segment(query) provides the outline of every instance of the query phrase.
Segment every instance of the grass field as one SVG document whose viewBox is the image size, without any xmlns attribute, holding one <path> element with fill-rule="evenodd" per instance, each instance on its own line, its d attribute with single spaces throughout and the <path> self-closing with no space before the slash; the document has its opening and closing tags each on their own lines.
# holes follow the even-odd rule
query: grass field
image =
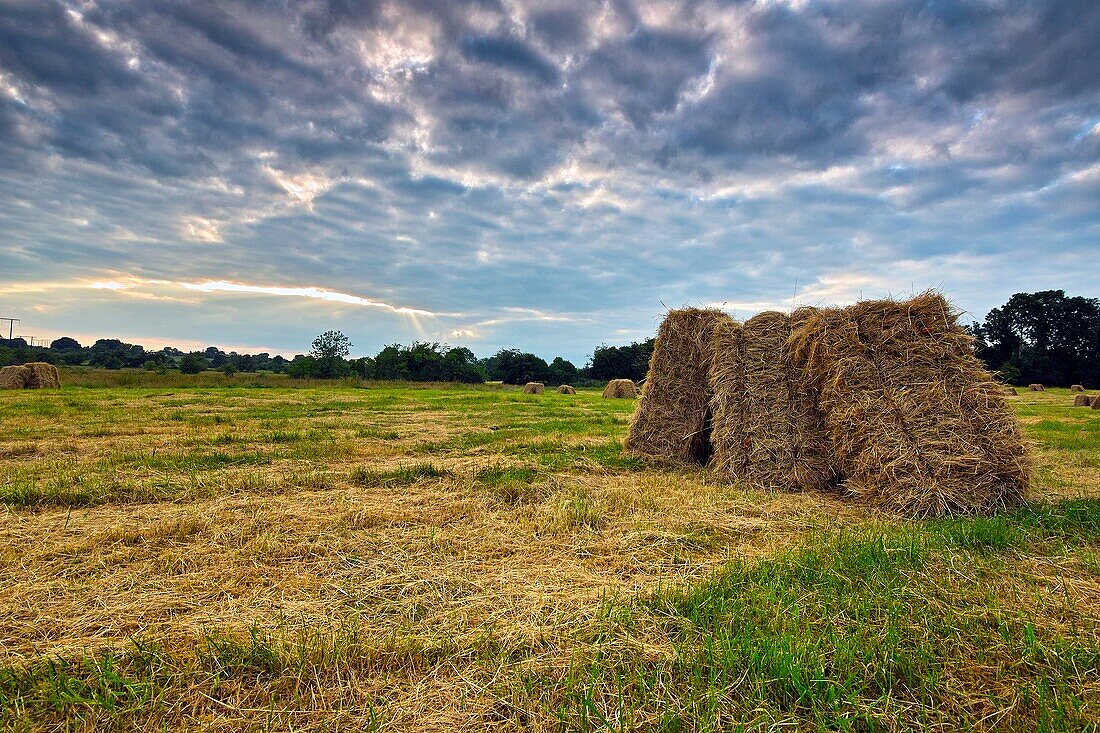
<svg viewBox="0 0 1100 733">
<path fill-rule="evenodd" d="M 621 453 L 633 400 L 603 400 L 596 391 L 528 396 L 498 387 L 320 386 L 214 377 L 158 383 L 155 374 L 125 384 L 0 393 L 0 725 L 12 730 L 432 730 L 475 729 L 707 731 L 737 729 L 907 730 L 911 729 L 1100 730 L 1100 412 L 1073 407 L 1069 391 L 1053 390 L 1011 398 L 1033 444 L 1037 467 L 1030 505 L 998 517 L 911 522 L 880 515 L 833 496 L 776 494 L 716 483 L 704 472 L 643 463 Z M 107 384 L 97 376 L 76 375 L 85 384 Z"/>
</svg>

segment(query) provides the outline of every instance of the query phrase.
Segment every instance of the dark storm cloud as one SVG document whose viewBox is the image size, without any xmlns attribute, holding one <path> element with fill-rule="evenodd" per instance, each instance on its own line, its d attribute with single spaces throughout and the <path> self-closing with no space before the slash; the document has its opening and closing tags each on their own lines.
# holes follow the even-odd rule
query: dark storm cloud
<svg viewBox="0 0 1100 733">
<path fill-rule="evenodd" d="M 659 305 L 732 299 L 745 306 L 788 299 L 797 280 L 810 298 L 841 299 L 865 290 L 942 284 L 981 307 L 994 304 L 983 270 L 1008 289 L 1081 283 L 1058 262 L 1022 266 L 1035 242 L 1047 242 L 1066 257 L 1095 251 L 1100 223 L 1100 5 L 1094 2 L 855 0 L 723 2 L 413 0 L 197 3 L 174 0 L 112 2 L 9 2 L 0 7 L 0 183 L 7 193 L 0 207 L 0 273 L 5 281 L 123 277 L 185 282 L 209 279 L 324 287 L 449 313 L 430 333 L 446 339 L 450 328 L 484 346 L 513 342 L 533 323 L 558 337 L 569 323 L 575 348 L 601 339 L 611 321 L 643 335 Z"/>
</svg>

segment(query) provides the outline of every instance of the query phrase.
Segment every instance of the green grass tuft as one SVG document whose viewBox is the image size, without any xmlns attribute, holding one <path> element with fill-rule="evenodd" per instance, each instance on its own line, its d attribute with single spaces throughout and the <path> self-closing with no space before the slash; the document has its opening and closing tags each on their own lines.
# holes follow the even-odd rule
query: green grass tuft
<svg viewBox="0 0 1100 733">
<path fill-rule="evenodd" d="M 431 463 L 424 462 L 386 470 L 377 470 L 360 466 L 352 470 L 350 480 L 357 485 L 369 488 L 377 487 L 394 488 L 412 485 L 427 480 L 437 480 L 452 476 L 451 472 L 447 469 L 438 467 Z"/>
</svg>

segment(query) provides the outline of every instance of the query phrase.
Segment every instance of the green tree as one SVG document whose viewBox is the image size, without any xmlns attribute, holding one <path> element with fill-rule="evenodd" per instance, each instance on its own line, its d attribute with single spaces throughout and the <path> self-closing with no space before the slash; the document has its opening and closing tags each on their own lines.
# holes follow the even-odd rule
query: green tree
<svg viewBox="0 0 1100 733">
<path fill-rule="evenodd" d="M 230 358 L 223 351 L 214 346 L 210 346 L 202 352 L 204 356 L 212 367 L 216 369 L 220 368 Z"/>
<path fill-rule="evenodd" d="M 1014 294 L 1003 307 L 991 309 L 983 324 L 974 324 L 970 330 L 976 336 L 975 352 L 991 370 L 999 371 L 1004 379 L 1019 384 L 1034 382 L 1064 386 L 1078 382 L 1092 388 L 1100 385 L 1100 299 L 1066 296 L 1063 290 Z"/>
<path fill-rule="evenodd" d="M 201 352 L 193 352 L 185 355 L 180 361 L 179 366 L 181 373 L 188 374 L 197 374 L 208 368 L 209 364 Z"/>
<path fill-rule="evenodd" d="M 372 379 L 376 378 L 375 361 L 372 357 L 362 357 L 352 360 L 349 363 L 354 373 L 362 379 Z"/>
<path fill-rule="evenodd" d="M 51 342 L 50 349 L 57 351 L 71 351 L 78 350 L 82 348 L 79 342 L 72 338 L 68 337 L 61 337 Z"/>
<path fill-rule="evenodd" d="M 95 342 L 89 351 L 89 363 L 93 366 L 109 369 L 119 369 L 127 367 L 138 368 L 143 365 L 147 357 L 143 347 L 123 342 L 117 339 L 100 339 Z"/>
<path fill-rule="evenodd" d="M 561 357 L 555 357 L 553 361 L 549 364 L 547 372 L 547 384 L 553 385 L 570 384 L 577 381 L 579 372 L 575 365 Z"/>
<path fill-rule="evenodd" d="M 590 375 L 593 379 L 604 381 L 617 378 L 626 378 L 636 381 L 645 380 L 648 369 L 648 362 L 653 350 L 654 340 L 650 339 L 643 342 L 637 342 L 624 346 L 609 346 L 605 344 L 595 349 L 589 369 Z"/>
<path fill-rule="evenodd" d="M 524 384 L 532 381 L 545 382 L 548 378 L 548 366 L 544 360 L 533 354 L 513 349 L 505 349 L 486 360 L 485 371 L 491 379 L 499 380 L 507 384 Z"/>
<path fill-rule="evenodd" d="M 383 380 L 408 380 L 410 375 L 406 359 L 402 353 L 400 345 L 395 344 L 384 347 L 374 359 L 374 372 L 375 378 Z"/>
<path fill-rule="evenodd" d="M 444 358 L 447 363 L 447 380 L 468 383 L 481 383 L 485 381 L 485 375 L 477 359 L 470 349 L 463 347 L 455 347 L 446 351 Z"/>
<path fill-rule="evenodd" d="M 345 360 L 348 355 L 352 345 L 348 337 L 338 330 L 331 330 L 323 333 L 313 340 L 310 355 L 315 361 L 313 376 L 319 378 L 331 378 L 345 376 L 351 371 Z"/>
<path fill-rule="evenodd" d="M 285 371 L 290 377 L 297 378 L 310 378 L 316 376 L 317 364 L 317 360 L 310 356 L 299 355 L 286 365 Z"/>
</svg>

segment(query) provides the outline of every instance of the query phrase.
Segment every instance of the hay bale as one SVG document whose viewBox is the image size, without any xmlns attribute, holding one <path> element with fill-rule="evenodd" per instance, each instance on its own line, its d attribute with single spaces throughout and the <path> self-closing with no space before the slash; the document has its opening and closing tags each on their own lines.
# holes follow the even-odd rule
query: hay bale
<svg viewBox="0 0 1100 733">
<path fill-rule="evenodd" d="M 1084 392 L 1084 389 L 1083 385 L 1077 384 L 1073 384 L 1075 385 L 1071 385 L 1070 390 L 1076 392 Z"/>
<path fill-rule="evenodd" d="M 633 416 L 625 446 L 632 453 L 702 465 L 708 461 L 711 453 L 711 396 L 708 373 L 713 334 L 719 326 L 738 327 L 729 315 L 719 310 L 690 308 L 669 311 L 659 328 L 639 402 Z"/>
<path fill-rule="evenodd" d="M 1087 395 L 1076 395 L 1073 402 L 1074 407 L 1090 407 L 1092 402 L 1092 398 Z"/>
<path fill-rule="evenodd" d="M 637 389 L 633 381 L 629 379 L 611 379 L 601 395 L 605 398 L 633 398 L 637 396 Z"/>
<path fill-rule="evenodd" d="M 558 386 L 556 390 L 558 394 L 572 395 L 576 395 L 576 390 L 572 386 L 563 384 Z"/>
<path fill-rule="evenodd" d="M 710 375 L 713 416 L 712 440 L 714 447 L 713 465 L 720 475 L 755 485 L 788 490 L 822 490 L 835 480 L 836 474 L 823 417 L 817 406 L 817 394 L 802 365 L 794 359 L 789 346 L 793 316 L 775 312 L 765 312 L 754 317 L 739 328 L 722 327 L 715 334 Z M 796 314 L 799 322 L 810 316 L 811 312 L 804 309 Z"/>
<path fill-rule="evenodd" d="M 957 315 L 939 294 L 925 293 L 907 301 L 868 301 L 835 311 L 823 310 L 802 319 L 790 338 L 796 355 L 816 380 L 826 427 L 848 493 L 871 504 L 917 517 L 991 511 L 1020 503 L 1028 483 L 1030 466 L 1017 420 L 1005 402 L 1001 387 L 973 354 L 971 337 L 957 324 Z"/>
<path fill-rule="evenodd" d="M 529 382 L 524 387 L 522 391 L 525 394 L 543 394 L 545 387 L 543 383 L 535 382 Z"/>
<path fill-rule="evenodd" d="M 708 384 L 711 397 L 710 406 L 712 424 L 710 438 L 712 454 L 711 465 L 715 467 L 718 475 L 730 478 L 740 478 L 743 474 L 746 461 L 746 443 L 749 439 L 745 411 L 745 402 L 741 399 L 744 382 L 744 367 L 742 326 L 733 320 L 716 324 L 711 341 L 711 360 L 708 372 Z"/>
<path fill-rule="evenodd" d="M 1013 387 L 1005 387 L 1005 395 L 1018 396 L 1019 394 L 1017 389 Z"/>
<path fill-rule="evenodd" d="M 1100 395 L 1090 397 L 1090 405 L 1091 409 L 1096 410 L 1100 410 Z"/>
<path fill-rule="evenodd" d="M 24 365 L 25 368 L 29 370 L 30 376 L 27 384 L 27 388 L 36 389 L 48 389 L 60 387 L 59 374 L 57 369 L 54 365 L 43 362 L 31 362 Z"/>
<path fill-rule="evenodd" d="M 1038 392 L 1045 391 L 1044 385 L 1036 383 L 1031 383 L 1033 384 L 1029 384 L 1029 390 L 1033 392 Z"/>
<path fill-rule="evenodd" d="M 0 369 L 0 389 L 24 389 L 28 384 L 31 378 L 31 371 L 24 366 L 6 366 Z"/>
</svg>

